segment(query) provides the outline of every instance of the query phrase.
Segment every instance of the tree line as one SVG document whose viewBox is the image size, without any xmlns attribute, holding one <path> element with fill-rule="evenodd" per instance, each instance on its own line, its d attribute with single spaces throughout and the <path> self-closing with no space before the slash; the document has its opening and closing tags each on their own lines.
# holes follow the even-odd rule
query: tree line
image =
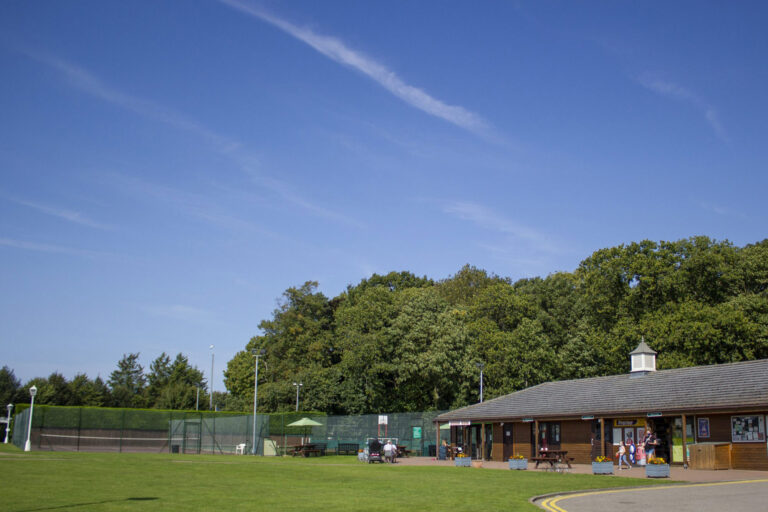
<svg viewBox="0 0 768 512">
<path fill-rule="evenodd" d="M 149 372 L 145 372 L 139 361 L 139 353 L 124 354 L 105 383 L 99 376 L 91 380 L 85 373 L 78 374 L 70 381 L 56 371 L 49 376 L 33 378 L 22 386 L 12 370 L 6 366 L 0 369 L 0 404 L 29 402 L 29 390 L 33 385 L 37 387 L 36 403 L 46 405 L 119 407 L 173 409 L 194 409 L 199 396 L 201 408 L 208 409 L 207 385 L 201 371 L 190 365 L 187 357 L 180 353 L 173 360 L 164 352 L 150 364 Z"/>
<path fill-rule="evenodd" d="M 330 299 L 318 291 L 316 281 L 287 289 L 272 317 L 259 323 L 260 332 L 226 365 L 225 382 L 232 399 L 251 406 L 254 383 L 254 350 L 265 350 L 259 373 L 259 409 L 266 412 L 289 410 L 295 405 L 295 383 L 302 382 L 301 407 L 336 414 L 348 414 L 449 409 L 478 402 L 480 367 L 484 374 L 484 398 L 488 399 L 544 382 L 629 372 L 629 353 L 643 337 L 658 353 L 657 367 L 661 369 L 768 358 L 768 240 L 742 247 L 701 236 L 670 242 L 645 241 L 598 250 L 581 262 L 576 270 L 514 281 L 468 265 L 439 282 L 404 271 L 371 276 Z"/>
<path fill-rule="evenodd" d="M 575 271 L 513 281 L 466 264 L 454 275 L 438 281 L 405 271 L 371 276 L 330 299 L 318 291 L 317 281 L 286 289 L 271 317 L 258 323 L 260 331 L 226 364 L 225 377 L 227 392 L 213 394 L 219 410 L 252 411 L 254 382 L 254 352 L 264 350 L 259 369 L 259 410 L 263 412 L 289 411 L 295 407 L 296 383 L 301 383 L 301 409 L 337 414 L 424 411 L 449 409 L 478 402 L 480 368 L 484 375 L 485 400 L 548 381 L 626 373 L 629 369 L 629 353 L 642 338 L 659 353 L 656 366 L 661 369 L 768 358 L 768 239 L 742 247 L 701 236 L 670 242 L 642 241 L 599 250 L 581 262 Z M 30 385 L 38 385 L 38 401 L 51 404 L 193 409 L 198 388 L 202 409 L 209 399 L 203 374 L 180 353 L 173 361 L 163 352 L 145 374 L 136 354 L 126 354 L 106 382 L 78 374 L 70 383 L 56 372 L 46 379 L 33 379 L 21 388 L 9 368 L 0 369 L 0 400 L 26 402 Z"/>
</svg>

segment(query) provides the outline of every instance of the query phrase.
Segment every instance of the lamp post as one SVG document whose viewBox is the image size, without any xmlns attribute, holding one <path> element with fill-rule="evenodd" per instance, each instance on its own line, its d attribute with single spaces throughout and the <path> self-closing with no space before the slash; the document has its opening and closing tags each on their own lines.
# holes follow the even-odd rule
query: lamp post
<svg viewBox="0 0 768 512">
<path fill-rule="evenodd" d="M 213 410 L 213 400 L 214 382 L 214 378 L 213 374 L 214 368 L 214 351 L 213 353 L 214 346 L 212 343 L 209 348 L 211 352 L 211 371 L 210 394 L 210 410 Z"/>
<path fill-rule="evenodd" d="M 480 369 L 480 403 L 484 402 L 483 401 L 483 377 L 484 363 L 480 362 L 478 362 L 477 364 L 476 362 L 476 367 Z"/>
<path fill-rule="evenodd" d="M 13 407 L 13 404 L 8 404 L 7 407 L 7 413 L 6 434 L 4 443 L 7 444 L 9 440 L 10 425 L 11 419 L 11 415 Z"/>
<path fill-rule="evenodd" d="M 27 452 L 31 451 L 31 439 L 32 421 L 34 406 L 34 399 L 37 392 L 37 388 L 33 385 L 30 389 L 31 400 L 31 404 L 29 417 L 29 421 L 26 441 L 24 451 Z"/>
<path fill-rule="evenodd" d="M 254 396 L 253 428 L 252 454 L 257 455 L 256 433 L 257 415 L 257 404 L 258 382 L 258 377 L 259 357 L 265 355 L 266 351 L 265 349 L 252 349 L 251 352 L 255 357 L 255 373 Z"/>
<path fill-rule="evenodd" d="M 296 388 L 296 412 L 298 412 L 299 408 L 299 391 L 303 384 L 302 382 L 293 382 L 293 384 Z"/>
</svg>

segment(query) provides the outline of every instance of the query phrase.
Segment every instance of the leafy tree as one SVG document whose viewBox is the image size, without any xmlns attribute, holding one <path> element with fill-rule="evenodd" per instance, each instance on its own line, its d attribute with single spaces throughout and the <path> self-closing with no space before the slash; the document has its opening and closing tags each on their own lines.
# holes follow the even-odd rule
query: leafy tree
<svg viewBox="0 0 768 512">
<path fill-rule="evenodd" d="M 3 366 L 0 370 L 0 408 L 10 403 L 13 403 L 15 397 L 20 388 L 21 384 L 19 380 L 15 377 L 14 371 L 7 366 Z"/>
</svg>

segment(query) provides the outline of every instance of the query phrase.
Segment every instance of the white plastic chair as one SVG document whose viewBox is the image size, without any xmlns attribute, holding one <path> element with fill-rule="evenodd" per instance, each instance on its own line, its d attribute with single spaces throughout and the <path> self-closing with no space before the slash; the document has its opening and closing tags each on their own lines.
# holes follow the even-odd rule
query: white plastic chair
<svg viewBox="0 0 768 512">
<path fill-rule="evenodd" d="M 235 449 L 235 454 L 244 455 L 245 451 L 246 443 L 240 443 L 242 444 L 238 444 Z"/>
</svg>

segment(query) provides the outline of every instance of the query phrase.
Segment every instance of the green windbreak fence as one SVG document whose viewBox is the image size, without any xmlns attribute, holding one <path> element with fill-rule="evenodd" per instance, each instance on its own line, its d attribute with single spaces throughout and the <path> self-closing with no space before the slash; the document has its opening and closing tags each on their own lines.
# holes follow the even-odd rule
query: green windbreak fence
<svg viewBox="0 0 768 512">
<path fill-rule="evenodd" d="M 68 451 L 181 453 L 188 454 L 212 454 L 253 453 L 254 428 L 253 415 L 230 413 L 192 412 L 80 407 L 35 406 L 30 437 L 32 450 Z M 441 411 L 420 413 L 401 413 L 381 415 L 327 416 L 316 413 L 282 413 L 258 415 L 255 429 L 256 453 L 260 455 L 276 455 L 288 453 L 291 447 L 308 442 L 314 443 L 326 453 L 335 453 L 340 447 L 347 453 L 362 449 L 371 438 L 392 439 L 415 455 L 435 455 L 435 428 L 432 422 Z M 13 443 L 23 449 L 28 434 L 29 408 L 14 416 Z M 295 428 L 288 425 L 303 418 L 308 418 L 321 425 Z"/>
</svg>

